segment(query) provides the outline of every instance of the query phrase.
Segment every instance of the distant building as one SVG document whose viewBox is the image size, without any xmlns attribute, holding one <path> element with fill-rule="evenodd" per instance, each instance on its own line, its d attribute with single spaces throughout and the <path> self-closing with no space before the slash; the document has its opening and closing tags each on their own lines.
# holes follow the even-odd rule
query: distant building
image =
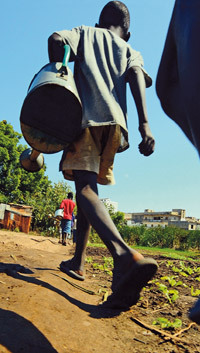
<svg viewBox="0 0 200 353">
<path fill-rule="evenodd" d="M 103 204 L 109 209 L 111 209 L 114 211 L 112 212 L 117 212 L 118 210 L 118 202 L 111 201 L 109 198 L 102 198 L 104 199 L 100 199 Z"/>
<path fill-rule="evenodd" d="M 125 220 L 127 221 L 127 225 L 132 226 L 140 225 L 144 225 L 148 227 L 155 227 L 159 226 L 163 227 L 170 226 L 175 226 L 183 229 L 190 230 L 200 230 L 200 219 L 196 219 L 195 217 L 186 217 L 186 213 L 184 209 L 172 209 L 172 211 L 156 212 L 153 210 L 149 209 L 145 209 L 144 212 L 138 213 L 125 213 Z"/>
<path fill-rule="evenodd" d="M 32 213 L 32 207 L 30 206 L 14 204 L 5 204 L 1 203 L 0 206 L 0 227 L 5 229 L 14 230 L 18 228 L 21 232 L 23 232 L 28 233 L 29 231 L 31 221 Z"/>
</svg>

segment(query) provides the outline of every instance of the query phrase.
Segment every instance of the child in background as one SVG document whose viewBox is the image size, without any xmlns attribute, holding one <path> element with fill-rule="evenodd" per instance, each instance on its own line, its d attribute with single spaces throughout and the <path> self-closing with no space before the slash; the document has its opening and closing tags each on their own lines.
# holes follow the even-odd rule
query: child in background
<svg viewBox="0 0 200 353">
<path fill-rule="evenodd" d="M 71 226 L 73 211 L 75 207 L 75 203 L 73 200 L 73 193 L 71 192 L 69 192 L 67 198 L 67 199 L 62 200 L 60 207 L 60 209 L 63 209 L 63 217 L 61 221 L 62 235 L 62 245 L 66 246 L 67 244 L 66 240 L 71 238 Z"/>
</svg>

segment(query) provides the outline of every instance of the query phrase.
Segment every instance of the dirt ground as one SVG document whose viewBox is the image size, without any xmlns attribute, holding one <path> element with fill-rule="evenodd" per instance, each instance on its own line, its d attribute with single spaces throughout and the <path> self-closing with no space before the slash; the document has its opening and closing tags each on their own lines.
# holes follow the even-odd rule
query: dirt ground
<svg viewBox="0 0 200 353">
<path fill-rule="evenodd" d="M 164 276 L 174 276 L 174 269 L 180 265 L 180 261 L 160 256 L 154 256 L 159 264 L 159 270 L 156 276 L 156 281 L 150 282 L 141 295 L 141 300 L 127 312 L 118 312 L 113 310 L 103 309 L 99 305 L 105 296 L 110 293 L 111 275 L 102 270 L 100 264 L 104 263 L 104 256 L 110 256 L 106 249 L 89 247 L 87 252 L 86 277 L 84 282 L 75 281 L 59 271 L 58 267 L 61 261 L 71 257 L 74 250 L 73 245 L 65 247 L 58 243 L 58 239 L 42 237 L 0 230 L 0 248 L 1 252 L 0 269 L 0 295 L 1 299 L 0 320 L 0 353 L 10 352 L 15 353 L 49 353 L 53 352 L 64 353 L 123 353 L 127 352 L 144 353 L 182 352 L 193 353 L 200 352 L 200 326 L 190 322 L 186 314 L 197 298 L 191 296 L 191 285 L 195 290 L 199 288 L 199 283 L 195 278 L 200 279 L 200 272 L 182 278 L 183 285 L 177 286 L 179 298 L 170 303 L 162 291 L 158 290 L 159 283 L 166 283 L 160 279 Z M 177 318 L 182 321 L 182 327 L 171 331 L 153 325 L 153 321 L 161 317 L 173 322 Z M 200 263 L 189 261 L 184 261 L 188 268 L 197 268 Z"/>
</svg>

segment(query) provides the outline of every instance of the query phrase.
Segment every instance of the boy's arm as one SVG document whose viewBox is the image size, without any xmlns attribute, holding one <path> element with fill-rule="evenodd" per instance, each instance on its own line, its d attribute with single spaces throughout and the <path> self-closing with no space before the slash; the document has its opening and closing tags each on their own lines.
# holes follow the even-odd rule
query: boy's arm
<svg viewBox="0 0 200 353">
<path fill-rule="evenodd" d="M 48 39 L 48 53 L 50 62 L 62 62 L 64 54 L 64 45 L 62 39 L 57 33 L 53 33 Z"/>
<path fill-rule="evenodd" d="M 135 102 L 139 120 L 139 130 L 143 141 L 139 145 L 139 152 L 145 156 L 149 156 L 154 152 L 155 142 L 154 138 L 151 132 L 148 121 L 146 105 L 146 101 L 145 92 L 146 86 L 144 76 L 142 69 L 138 66 L 133 66 L 128 70 L 127 75 L 127 80 L 129 83 L 132 94 Z"/>
<path fill-rule="evenodd" d="M 48 39 L 48 53 L 50 62 L 61 62 L 63 61 L 64 53 L 64 43 L 62 37 L 57 33 L 53 33 Z M 74 61 L 75 60 L 75 56 L 71 50 L 70 57 L 70 61 Z M 66 43 L 67 45 L 67 41 L 65 39 Z"/>
</svg>

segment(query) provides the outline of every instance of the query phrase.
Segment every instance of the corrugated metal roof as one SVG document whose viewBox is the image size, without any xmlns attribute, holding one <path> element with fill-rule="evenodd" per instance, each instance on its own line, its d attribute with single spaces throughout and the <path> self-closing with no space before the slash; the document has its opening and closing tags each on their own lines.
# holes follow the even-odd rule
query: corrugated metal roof
<svg viewBox="0 0 200 353">
<path fill-rule="evenodd" d="M 32 213 L 33 207 L 26 205 L 22 205 L 11 203 L 9 204 L 0 204 L 0 219 L 5 219 L 4 218 L 4 216 L 5 210 L 10 211 L 13 213 L 28 217 L 31 217 L 32 215 Z M 2 218 L 1 217 L 2 215 Z"/>
</svg>

